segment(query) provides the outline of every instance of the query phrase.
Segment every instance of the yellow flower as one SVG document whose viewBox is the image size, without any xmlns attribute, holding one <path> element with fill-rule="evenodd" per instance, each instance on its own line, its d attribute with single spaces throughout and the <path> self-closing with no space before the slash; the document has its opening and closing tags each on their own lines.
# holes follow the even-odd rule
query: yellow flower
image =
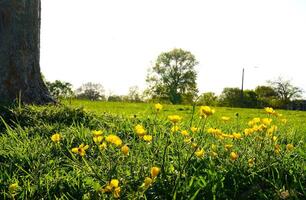
<svg viewBox="0 0 306 200">
<path fill-rule="evenodd" d="M 248 125 L 251 127 L 260 122 L 260 118 L 253 118 L 252 120 L 248 122 Z"/>
<path fill-rule="evenodd" d="M 203 149 L 198 149 L 195 153 L 195 154 L 198 158 L 202 158 L 203 157 L 205 152 L 204 151 Z"/>
<path fill-rule="evenodd" d="M 186 144 L 190 144 L 192 139 L 193 138 L 185 138 L 184 141 Z"/>
<path fill-rule="evenodd" d="M 192 148 L 197 148 L 198 146 L 198 144 L 197 143 L 193 143 L 191 144 Z"/>
<path fill-rule="evenodd" d="M 153 141 L 152 140 L 152 135 L 144 135 L 143 137 L 144 141 L 149 142 Z"/>
<path fill-rule="evenodd" d="M 102 131 L 100 130 L 93 130 L 92 133 L 94 137 L 101 136 L 102 135 Z"/>
<path fill-rule="evenodd" d="M 93 141 L 98 144 L 102 142 L 103 139 L 102 132 L 101 130 L 97 131 L 98 130 L 94 130 L 93 132 L 92 130 L 93 137 Z"/>
<path fill-rule="evenodd" d="M 72 147 L 72 152 L 80 155 L 81 156 L 85 156 L 86 151 L 89 147 L 89 145 L 85 145 L 84 147 L 84 144 L 83 144 L 79 145 L 79 147 L 73 148 Z"/>
<path fill-rule="evenodd" d="M 183 118 L 177 115 L 171 115 L 169 116 L 168 117 L 168 118 L 171 122 L 175 124 L 179 123 L 182 119 Z"/>
<path fill-rule="evenodd" d="M 267 131 L 267 135 L 272 136 L 277 130 L 277 126 L 276 125 L 272 125 Z"/>
<path fill-rule="evenodd" d="M 179 131 L 179 126 L 174 125 L 171 129 L 172 134 L 173 133 Z"/>
<path fill-rule="evenodd" d="M 121 151 L 124 155 L 128 155 L 129 151 L 129 147 L 126 145 L 125 145 L 121 147 Z"/>
<path fill-rule="evenodd" d="M 51 136 L 51 140 L 56 143 L 60 141 L 61 139 L 61 135 L 58 133 L 56 133 Z"/>
<path fill-rule="evenodd" d="M 277 140 L 277 136 L 273 136 L 272 138 L 273 142 L 276 142 Z"/>
<path fill-rule="evenodd" d="M 294 149 L 294 145 L 290 143 L 286 145 L 286 150 L 289 151 L 293 150 Z"/>
<path fill-rule="evenodd" d="M 241 139 L 242 137 L 243 136 L 239 133 L 234 133 L 232 134 L 234 139 Z"/>
<path fill-rule="evenodd" d="M 119 180 L 117 179 L 111 179 L 110 183 L 108 184 L 113 188 L 117 188 L 119 185 Z"/>
<path fill-rule="evenodd" d="M 155 166 L 151 168 L 151 175 L 152 179 L 153 179 L 158 176 L 158 175 L 160 172 L 160 168 L 159 167 L 155 167 Z"/>
<path fill-rule="evenodd" d="M 225 122 L 229 121 L 230 119 L 230 117 L 222 116 L 221 119 Z"/>
<path fill-rule="evenodd" d="M 210 108 L 209 106 L 201 106 L 200 109 L 200 115 L 201 117 L 205 117 L 205 118 L 215 113 L 215 110 Z"/>
<path fill-rule="evenodd" d="M 145 135 L 146 133 L 146 131 L 142 125 L 136 125 L 135 130 L 136 134 L 141 137 Z"/>
<path fill-rule="evenodd" d="M 265 118 L 261 119 L 261 121 L 264 125 L 269 126 L 271 124 L 272 120 L 271 118 Z"/>
<path fill-rule="evenodd" d="M 267 113 L 272 115 L 276 115 L 276 111 L 272 110 L 274 109 L 270 107 L 265 107 L 264 109 Z"/>
<path fill-rule="evenodd" d="M 245 136 L 251 135 L 254 131 L 255 130 L 251 128 L 248 128 L 244 129 L 244 132 Z"/>
<path fill-rule="evenodd" d="M 195 127 L 191 127 L 190 129 L 192 132 L 193 133 L 197 132 L 198 130 L 199 129 Z"/>
<path fill-rule="evenodd" d="M 284 118 L 280 120 L 283 124 L 286 124 L 287 123 L 287 119 Z"/>
<path fill-rule="evenodd" d="M 274 150 L 275 154 L 279 155 L 281 150 L 281 148 L 279 144 L 276 144 L 274 148 Z"/>
<path fill-rule="evenodd" d="M 233 152 L 231 152 L 230 155 L 231 160 L 233 160 L 233 161 L 237 159 L 239 156 L 237 153 Z"/>
<path fill-rule="evenodd" d="M 122 140 L 117 136 L 112 134 L 107 136 L 106 136 L 105 140 L 108 142 L 113 144 L 117 146 L 121 146 L 122 144 Z"/>
<path fill-rule="evenodd" d="M 220 135 L 222 135 L 222 131 L 220 129 L 214 128 L 209 128 L 207 131 L 207 133 L 212 134 L 215 136 Z"/>
<path fill-rule="evenodd" d="M 107 148 L 107 144 L 108 143 L 104 142 L 103 143 L 99 145 L 100 150 L 105 150 Z"/>
<path fill-rule="evenodd" d="M 162 111 L 163 106 L 159 103 L 157 103 L 156 105 L 155 103 L 155 108 L 158 113 L 161 109 Z"/>
<path fill-rule="evenodd" d="M 233 145 L 231 144 L 227 144 L 224 146 L 227 151 L 233 147 Z"/>
<path fill-rule="evenodd" d="M 187 130 L 182 130 L 181 133 L 183 136 L 189 136 L 189 132 L 188 134 Z"/>
<path fill-rule="evenodd" d="M 255 162 L 255 158 L 251 158 L 249 159 L 248 160 L 248 165 L 249 167 L 253 167 Z"/>
<path fill-rule="evenodd" d="M 145 187 L 149 187 L 152 183 L 153 180 L 149 177 L 146 177 L 144 181 L 144 185 Z"/>
<path fill-rule="evenodd" d="M 9 187 L 9 192 L 11 193 L 15 193 L 19 186 L 18 187 L 18 183 L 12 183 L 14 184 L 10 184 Z"/>
<path fill-rule="evenodd" d="M 116 189 L 115 187 L 113 194 L 115 199 L 116 198 L 120 198 L 120 195 L 121 189 L 122 188 L 118 187 Z"/>
</svg>

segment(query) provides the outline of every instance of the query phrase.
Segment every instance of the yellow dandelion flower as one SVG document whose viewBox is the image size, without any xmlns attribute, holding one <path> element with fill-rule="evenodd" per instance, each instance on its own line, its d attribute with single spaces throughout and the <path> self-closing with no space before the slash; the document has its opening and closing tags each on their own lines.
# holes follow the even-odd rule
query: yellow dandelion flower
<svg viewBox="0 0 306 200">
<path fill-rule="evenodd" d="M 192 139 L 193 138 L 185 138 L 184 141 L 186 144 L 190 144 Z"/>
<path fill-rule="evenodd" d="M 253 167 L 255 163 L 255 158 L 251 158 L 249 159 L 248 160 L 248 165 L 249 167 Z"/>
<path fill-rule="evenodd" d="M 171 122 L 175 124 L 179 123 L 182 119 L 183 118 L 177 115 L 171 115 L 169 116 L 168 117 L 168 118 Z"/>
<path fill-rule="evenodd" d="M 146 177 L 144 181 L 144 185 L 145 187 L 149 187 L 152 183 L 153 181 L 150 177 Z"/>
<path fill-rule="evenodd" d="M 276 112 L 273 108 L 269 107 L 265 107 L 264 109 L 267 113 L 272 115 L 276 115 Z"/>
<path fill-rule="evenodd" d="M 103 143 L 99 145 L 99 149 L 101 150 L 105 150 L 107 148 L 107 144 L 108 143 L 104 142 Z"/>
<path fill-rule="evenodd" d="M 250 128 L 246 128 L 245 130 L 244 128 L 244 132 L 245 136 L 248 136 L 254 133 L 254 129 Z"/>
<path fill-rule="evenodd" d="M 146 133 L 146 131 L 142 125 L 136 125 L 135 127 L 135 131 L 137 135 L 141 137 L 145 135 Z"/>
<path fill-rule="evenodd" d="M 259 118 L 254 118 L 248 122 L 248 125 L 251 127 L 260 122 L 262 120 Z"/>
<path fill-rule="evenodd" d="M 102 132 L 101 130 L 96 131 L 98 130 L 94 130 L 93 132 L 92 130 L 93 137 L 93 141 L 98 144 L 102 142 L 103 139 Z"/>
<path fill-rule="evenodd" d="M 190 129 L 192 133 L 196 133 L 199 129 L 195 127 L 191 127 Z"/>
<path fill-rule="evenodd" d="M 78 154 L 83 157 L 84 155 L 85 157 L 86 151 L 89 147 L 89 145 L 86 145 L 82 144 L 80 145 L 78 146 L 80 147 L 72 148 L 72 152 Z"/>
<path fill-rule="evenodd" d="M 58 133 L 56 133 L 51 136 L 51 140 L 56 143 L 58 143 L 61 139 L 61 135 Z"/>
<path fill-rule="evenodd" d="M 294 149 L 294 145 L 290 143 L 286 145 L 286 150 L 288 151 L 292 151 Z"/>
<path fill-rule="evenodd" d="M 122 140 L 117 136 L 112 134 L 105 137 L 105 139 L 106 141 L 113 144 L 117 146 L 121 146 L 122 144 Z"/>
<path fill-rule="evenodd" d="M 152 179 L 153 179 L 158 176 L 158 175 L 160 172 L 160 168 L 155 166 L 151 168 L 151 175 Z"/>
<path fill-rule="evenodd" d="M 120 189 L 120 187 L 116 187 L 114 190 L 113 194 L 114 198 L 120 198 L 121 187 Z"/>
<path fill-rule="evenodd" d="M 119 185 L 119 180 L 117 179 L 111 179 L 110 183 L 108 184 L 113 188 L 117 188 Z"/>
<path fill-rule="evenodd" d="M 277 136 L 273 136 L 272 139 L 273 142 L 276 142 L 278 138 Z"/>
<path fill-rule="evenodd" d="M 207 131 L 207 133 L 214 135 L 214 136 L 221 135 L 223 134 L 221 130 L 216 128 L 209 128 Z"/>
<path fill-rule="evenodd" d="M 125 145 L 121 147 L 121 151 L 124 155 L 128 155 L 129 151 L 129 147 L 126 145 Z"/>
<path fill-rule="evenodd" d="M 144 141 L 149 142 L 151 142 L 153 138 L 152 139 L 152 135 L 144 135 L 143 137 Z"/>
<path fill-rule="evenodd" d="M 10 184 L 9 187 L 9 192 L 11 193 L 15 193 L 17 190 L 19 186 L 18 187 L 18 183 L 12 183 L 14 184 Z"/>
<path fill-rule="evenodd" d="M 208 106 L 201 106 L 200 109 L 200 115 L 201 117 L 205 117 L 205 118 L 215 113 L 215 110 L 213 109 Z"/>
<path fill-rule="evenodd" d="M 101 136 L 102 134 L 102 130 L 93 130 L 92 133 L 94 137 Z"/>
<path fill-rule="evenodd" d="M 222 121 L 227 122 L 231 119 L 230 117 L 222 116 L 221 119 Z"/>
<path fill-rule="evenodd" d="M 161 109 L 162 111 L 163 106 L 159 103 L 158 103 L 154 105 L 155 107 L 155 109 L 158 113 Z"/>
<path fill-rule="evenodd" d="M 280 120 L 283 124 L 286 124 L 287 123 L 287 119 L 284 118 Z"/>
<path fill-rule="evenodd" d="M 192 148 L 197 148 L 198 146 L 198 144 L 197 143 L 193 143 L 191 144 Z"/>
<path fill-rule="evenodd" d="M 265 118 L 261 119 L 261 121 L 264 125 L 269 126 L 271 124 L 272 120 L 271 118 Z"/>
<path fill-rule="evenodd" d="M 198 149 L 195 153 L 195 154 L 198 158 L 202 158 L 203 157 L 205 152 L 204 151 L 203 149 Z"/>
<path fill-rule="evenodd" d="M 239 133 L 233 133 L 232 135 L 234 139 L 242 139 L 242 135 Z"/>
<path fill-rule="evenodd" d="M 234 161 L 234 160 L 238 159 L 239 155 L 237 153 L 233 152 L 231 152 L 230 155 L 230 159 Z"/>
<path fill-rule="evenodd" d="M 171 128 L 171 132 L 173 133 L 179 131 L 179 126 L 175 125 Z"/>
<path fill-rule="evenodd" d="M 187 130 L 182 130 L 181 133 L 183 136 L 189 136 L 189 134 Z"/>
</svg>

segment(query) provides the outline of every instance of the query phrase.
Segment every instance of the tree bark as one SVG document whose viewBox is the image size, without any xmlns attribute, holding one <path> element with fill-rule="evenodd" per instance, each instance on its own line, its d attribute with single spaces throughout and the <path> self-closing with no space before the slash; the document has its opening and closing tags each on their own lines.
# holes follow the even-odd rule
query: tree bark
<svg viewBox="0 0 306 200">
<path fill-rule="evenodd" d="M 20 100 L 24 103 L 35 104 L 40 104 L 53 103 L 54 99 L 50 95 L 46 86 L 42 79 L 40 68 L 40 34 L 41 0 L 0 0 L 0 102 L 4 102 L 9 103 L 15 100 Z"/>
</svg>

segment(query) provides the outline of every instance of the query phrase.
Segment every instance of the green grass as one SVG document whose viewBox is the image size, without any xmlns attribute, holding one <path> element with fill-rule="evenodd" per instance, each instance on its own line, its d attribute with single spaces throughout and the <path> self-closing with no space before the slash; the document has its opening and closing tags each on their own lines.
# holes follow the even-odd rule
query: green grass
<svg viewBox="0 0 306 200">
<path fill-rule="evenodd" d="M 204 120 L 199 117 L 199 108 L 190 106 L 175 105 L 165 105 L 162 111 L 156 115 L 153 104 L 95 102 L 74 100 L 64 102 L 65 106 L 28 106 L 0 112 L 3 120 L 0 127 L 0 199 L 113 199 L 116 195 L 114 187 L 108 193 L 105 189 L 111 179 L 119 179 L 120 199 L 278 199 L 282 198 L 291 199 L 305 199 L 306 194 L 305 183 L 305 159 L 305 136 L 306 130 L 304 122 L 306 118 L 306 112 L 289 111 L 279 110 L 283 117 L 270 116 L 260 109 L 216 108 L 216 113 Z M 250 126 L 246 123 L 255 117 L 265 118 L 270 117 L 274 120 L 267 128 L 247 136 L 243 134 L 244 129 Z M 222 138 L 209 133 L 207 128 L 219 128 L 228 135 L 237 132 L 242 133 L 242 139 Z M 135 127 L 138 123 L 146 129 L 146 133 L 153 136 L 153 142 L 147 142 L 135 132 Z M 174 125 L 166 118 L 174 113 L 183 117 L 182 121 L 179 125 L 180 131 L 171 131 Z M 149 186 L 143 186 L 146 177 L 150 177 L 150 169 L 154 166 L 160 168 L 160 173 Z M 92 130 L 103 130 L 103 141 L 97 145 L 93 140 Z M 83 143 L 90 145 L 83 157 L 71 150 Z M 105 137 L 112 134 L 121 138 L 122 145 L 117 146 L 107 142 Z M 275 124 L 278 128 L 272 135 L 277 136 L 277 140 L 273 141 L 271 136 L 267 136 L 267 130 Z M 60 133 L 61 139 L 59 143 L 52 142 L 51 136 L 55 133 Z M 121 153 L 121 147 L 125 143 L 129 148 L 129 155 Z M 240 156 L 235 161 L 230 158 L 230 152 L 234 152 Z M 230 122 L 224 122 L 219 118 L 223 116 L 231 117 Z M 196 157 L 195 152 L 205 150 L 203 157 Z M 197 132 L 190 131 L 191 125 L 200 128 Z M 183 136 L 180 130 L 187 130 L 190 137 Z M 102 149 L 98 147 L 104 141 L 108 148 Z M 288 144 L 293 144 L 294 148 L 290 150 L 286 148 Z M 282 117 L 288 119 L 286 125 L 281 121 Z M 250 166 L 248 160 L 254 158 L 255 162 Z M 224 148 L 226 144 L 234 145 L 229 149 Z M 14 188 L 14 183 L 19 183 Z"/>
</svg>

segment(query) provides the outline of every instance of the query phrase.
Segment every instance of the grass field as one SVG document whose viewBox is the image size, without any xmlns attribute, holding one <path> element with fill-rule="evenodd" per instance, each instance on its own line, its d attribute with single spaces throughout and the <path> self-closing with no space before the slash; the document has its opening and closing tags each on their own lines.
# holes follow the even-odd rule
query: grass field
<svg viewBox="0 0 306 200">
<path fill-rule="evenodd" d="M 175 105 L 163 105 L 161 110 L 157 111 L 154 104 L 96 102 L 73 100 L 63 102 L 63 106 L 47 106 L 41 107 L 29 106 L 1 111 L 2 121 L 0 128 L 0 189 L 1 199 L 171 199 L 306 199 L 305 159 L 306 112 L 277 110 L 269 113 L 262 109 L 216 108 L 214 114 L 210 108 Z"/>
</svg>

